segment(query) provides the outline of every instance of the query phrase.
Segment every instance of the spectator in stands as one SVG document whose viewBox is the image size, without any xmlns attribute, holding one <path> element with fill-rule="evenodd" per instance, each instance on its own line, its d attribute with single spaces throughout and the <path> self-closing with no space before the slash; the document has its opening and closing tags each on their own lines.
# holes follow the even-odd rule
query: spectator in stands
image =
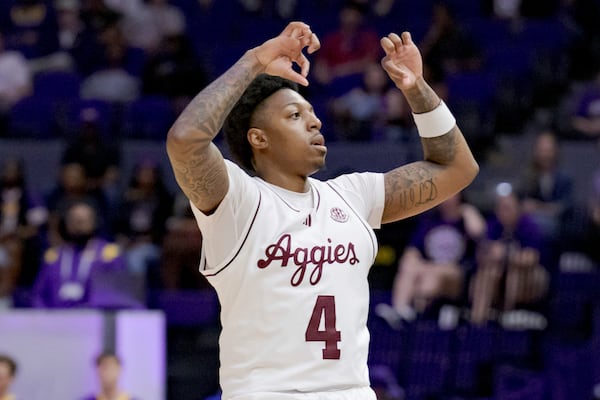
<svg viewBox="0 0 600 400">
<path fill-rule="evenodd" d="M 104 121 L 100 121 L 100 113 L 95 107 L 84 107 L 79 114 L 79 129 L 74 135 L 62 154 L 61 161 L 62 165 L 74 163 L 80 164 L 85 170 L 87 190 L 104 197 L 110 207 L 114 206 L 118 193 L 118 182 L 120 178 L 120 149 L 114 138 L 108 137 L 109 133 L 105 131 L 104 125 L 111 126 Z"/>
<path fill-rule="evenodd" d="M 585 269 L 593 265 L 600 266 L 600 167 L 598 167 L 592 177 L 589 193 L 584 204 L 574 204 L 565 215 L 561 222 L 560 251 L 570 253 L 570 263 L 576 265 L 569 265 L 578 269 L 582 267 Z M 561 261 L 561 268 L 565 267 Z"/>
<path fill-rule="evenodd" d="M 200 91 L 207 83 L 208 76 L 205 68 L 195 55 L 186 35 L 169 35 L 164 37 L 157 51 L 150 57 L 145 65 L 142 77 L 142 94 L 147 95 L 154 95 L 165 96 L 171 99 L 176 113 L 181 112 L 194 95 Z"/>
<path fill-rule="evenodd" d="M 396 0 L 378 0 L 372 5 L 371 9 L 374 15 L 384 18 L 389 16 L 393 9 Z M 364 0 L 363 2 L 368 2 L 368 0 Z"/>
<path fill-rule="evenodd" d="M 78 0 L 55 0 L 55 6 L 57 15 L 58 31 L 59 44 L 61 49 L 69 53 L 76 45 L 76 43 L 80 38 L 85 29 L 84 24 L 80 16 L 80 4 Z"/>
<path fill-rule="evenodd" d="M 33 303 L 36 307 L 59 308 L 82 307 L 91 306 L 90 301 L 93 274 L 95 269 L 121 270 L 125 268 L 125 262 L 120 247 L 100 237 L 97 232 L 97 216 L 94 206 L 82 200 L 70 203 L 62 216 L 60 232 L 63 239 L 63 243 L 48 249 L 44 255 L 43 263 L 33 290 Z"/>
<path fill-rule="evenodd" d="M 406 398 L 406 393 L 400 386 L 394 373 L 393 370 L 386 366 L 382 365 L 375 365 L 369 367 L 369 372 L 372 388 L 375 392 L 378 400 L 402 400 Z"/>
<path fill-rule="evenodd" d="M 17 364 L 15 360 L 11 357 L 4 354 L 0 354 L 0 400 L 17 400 L 16 396 L 10 392 L 10 388 L 13 382 L 16 375 L 17 369 Z"/>
<path fill-rule="evenodd" d="M 436 2 L 433 7 L 432 17 L 430 26 L 419 46 L 426 66 L 429 72 L 430 78 L 437 82 L 443 81 L 446 76 L 459 72 L 479 69 L 481 65 L 481 52 L 472 39 L 465 32 L 460 24 L 456 19 L 449 5 L 443 2 Z"/>
<path fill-rule="evenodd" d="M 517 21 L 523 18 L 545 18 L 554 16 L 558 11 L 559 7 L 568 2 L 560 0 L 548 0 L 544 1 L 534 0 L 484 0 L 484 8 L 488 9 L 489 13 L 495 17 L 510 20 Z"/>
<path fill-rule="evenodd" d="M 102 49 L 103 59 L 99 67 L 82 81 L 80 92 L 81 97 L 85 99 L 98 99 L 113 103 L 124 103 L 132 101 L 139 97 L 141 88 L 141 75 L 146 58 L 145 52 L 141 49 L 130 46 L 125 39 L 119 24 L 115 22 L 108 25 L 99 32 L 98 40 Z"/>
<path fill-rule="evenodd" d="M 508 184 L 501 184 L 496 196 L 495 210 L 487 225 L 487 240 L 481 242 L 477 250 L 477 270 L 472 280 L 471 291 L 472 304 L 471 321 L 476 324 L 483 324 L 495 317 L 494 312 L 512 311 L 519 307 L 532 307 L 540 304 L 547 292 L 549 282 L 548 273 L 543 264 L 546 260 L 547 250 L 544 246 L 543 238 L 534 220 L 524 212 L 521 200 Z"/>
<path fill-rule="evenodd" d="M 135 400 L 135 398 L 122 390 L 119 386 L 119 381 L 122 371 L 122 364 L 120 359 L 114 352 L 104 352 L 96 358 L 95 363 L 97 376 L 100 387 L 99 393 L 85 397 L 84 400 Z"/>
<path fill-rule="evenodd" d="M 580 93 L 578 92 L 571 121 L 571 125 L 573 132 L 574 138 L 591 139 L 596 139 L 600 141 L 600 72 L 599 70 L 594 79 L 587 84 Z"/>
<path fill-rule="evenodd" d="M 0 137 L 4 132 L 6 115 L 12 106 L 22 99 L 28 96 L 32 93 L 33 85 L 32 77 L 28 69 L 27 61 L 20 52 L 7 49 L 6 45 L 5 34 L 0 30 L 0 127 Z"/>
<path fill-rule="evenodd" d="M 103 0 L 78 0 L 79 7 L 79 18 L 81 21 L 83 29 L 79 34 L 70 51 L 78 70 L 84 78 L 105 65 L 105 47 L 102 37 L 102 32 L 109 26 L 118 24 L 122 16 L 117 12 L 106 5 Z"/>
<path fill-rule="evenodd" d="M 388 77 L 379 63 L 373 63 L 366 66 L 362 79 L 362 84 L 332 101 L 332 107 L 333 121 L 335 125 L 334 131 L 343 136 L 338 138 L 345 140 L 369 140 L 377 138 L 386 139 L 397 139 L 403 135 L 403 127 L 412 125 L 409 108 L 402 96 L 390 86 Z"/>
<path fill-rule="evenodd" d="M 296 11 L 299 0 L 276 0 L 272 2 L 261 0 L 238 0 L 245 12 L 253 15 L 268 16 L 273 15 L 283 19 L 291 19 Z M 206 1 L 199 0 L 200 3 L 206 3 Z"/>
<path fill-rule="evenodd" d="M 324 85 L 335 95 L 342 94 L 359 81 L 368 64 L 379 62 L 380 54 L 379 38 L 376 30 L 366 23 L 367 6 L 357 1 L 350 0 L 345 2 L 339 13 L 339 25 L 337 29 L 324 35 L 321 48 L 315 59 L 314 74 L 317 83 Z"/>
<path fill-rule="evenodd" d="M 594 173 L 592 194 L 589 201 L 588 206 L 590 219 L 590 223 L 587 229 L 585 242 L 587 242 L 588 253 L 596 265 L 600 266 L 600 246 L 597 245 L 600 243 L 600 166 Z"/>
<path fill-rule="evenodd" d="M 132 174 L 129 184 L 125 191 L 118 207 L 119 213 L 115 229 L 118 242 L 125 250 L 128 269 L 133 273 L 145 275 L 149 268 L 158 268 L 162 243 L 166 227 L 166 221 L 172 212 L 173 204 L 172 196 L 167 189 L 162 178 L 160 166 L 153 160 L 145 159 L 137 163 Z"/>
<path fill-rule="evenodd" d="M 392 327 L 400 327 L 402 321 L 413 321 L 418 314 L 437 301 L 448 301 L 460 304 L 469 276 L 474 268 L 476 246 L 478 241 L 484 237 L 486 226 L 484 218 L 475 207 L 463 201 L 462 194 L 457 194 L 442 203 L 429 213 L 423 215 L 418 223 L 411 240 L 400 259 L 392 293 L 392 308 L 381 302 L 376 308 L 376 313 L 388 321 Z"/>
<path fill-rule="evenodd" d="M 56 13 L 52 2 L 44 0 L 15 0 L 5 22 L 7 47 L 21 52 L 28 61 L 30 71 L 34 74 L 41 71 L 56 69 L 71 69 L 71 60 L 60 52 L 58 36 L 58 27 Z"/>
<path fill-rule="evenodd" d="M 167 230 L 163 241 L 161 267 L 162 271 L 162 283 L 165 289 L 171 290 L 178 289 L 197 289 L 210 287 L 206 279 L 202 274 L 198 274 L 198 267 L 200 263 L 200 255 L 197 249 L 202 243 L 202 236 L 198 228 L 188 200 L 183 194 L 179 193 L 175 200 L 173 215 L 167 220 Z"/>
<path fill-rule="evenodd" d="M 560 221 L 565 210 L 572 203 L 572 180 L 564 170 L 560 163 L 559 143 L 553 131 L 545 130 L 537 135 L 533 148 L 529 169 L 524 170 L 520 178 L 521 182 L 519 187 L 520 195 L 523 199 L 523 211 L 534 218 L 543 235 L 545 240 L 552 242 L 557 239 Z"/>
<path fill-rule="evenodd" d="M 0 306 L 10 304 L 10 296 L 17 285 L 22 284 L 29 286 L 32 282 L 32 275 L 37 274 L 41 244 L 39 238 L 40 228 L 46 221 L 47 213 L 45 208 L 36 206 L 25 184 L 25 179 L 22 160 L 16 159 L 5 159 L 0 174 Z"/>
<path fill-rule="evenodd" d="M 521 18 L 520 9 L 521 4 L 522 0 L 484 0 L 484 7 L 489 15 L 500 19 L 513 20 L 517 20 Z"/>
<path fill-rule="evenodd" d="M 112 5 L 112 8 L 119 10 L 124 15 L 121 24 L 124 37 L 129 45 L 143 49 L 148 54 L 152 54 L 160 49 L 161 43 L 165 37 L 185 34 L 186 28 L 186 20 L 181 9 L 174 5 L 170 4 L 169 0 L 140 0 L 136 1 L 130 0 L 125 1 L 121 0 L 106 0 L 107 4 Z"/>
<path fill-rule="evenodd" d="M 60 168 L 58 181 L 46 196 L 45 203 L 48 210 L 48 243 L 53 246 L 59 245 L 62 241 L 59 230 L 59 223 L 61 218 L 70 204 L 77 201 L 83 201 L 92 204 L 97 214 L 96 225 L 99 232 L 106 233 L 105 225 L 108 220 L 109 210 L 108 203 L 105 196 L 100 190 L 94 189 L 90 190 L 85 169 L 81 164 L 71 162 L 62 164 Z"/>
<path fill-rule="evenodd" d="M 100 32 L 106 27 L 115 23 L 122 17 L 122 14 L 108 6 L 104 0 L 81 0 L 81 17 L 85 26 L 95 32 Z"/>
</svg>

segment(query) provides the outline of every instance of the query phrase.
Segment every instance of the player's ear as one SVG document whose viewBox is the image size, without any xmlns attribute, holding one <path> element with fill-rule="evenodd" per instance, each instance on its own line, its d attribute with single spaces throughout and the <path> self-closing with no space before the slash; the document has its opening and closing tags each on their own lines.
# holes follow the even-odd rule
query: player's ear
<svg viewBox="0 0 600 400">
<path fill-rule="evenodd" d="M 253 148 L 262 149 L 268 147 L 268 140 L 266 135 L 264 131 L 258 128 L 250 128 L 247 133 L 247 138 L 250 144 Z"/>
</svg>

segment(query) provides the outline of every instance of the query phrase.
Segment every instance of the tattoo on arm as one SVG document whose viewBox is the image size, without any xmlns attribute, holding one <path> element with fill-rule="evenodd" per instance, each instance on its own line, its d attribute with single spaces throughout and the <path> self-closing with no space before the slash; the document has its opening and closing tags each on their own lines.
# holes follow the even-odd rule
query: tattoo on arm
<svg viewBox="0 0 600 400">
<path fill-rule="evenodd" d="M 174 160 L 172 164 L 174 173 L 179 184 L 192 203 L 200 206 L 202 198 L 211 198 L 215 197 L 222 186 L 223 179 L 226 179 L 226 172 L 221 168 L 221 165 L 215 162 L 207 162 L 208 157 L 204 151 L 200 151 L 192 146 L 188 150 L 183 153 L 181 158 Z"/>
<path fill-rule="evenodd" d="M 452 162 L 456 158 L 457 144 L 457 133 L 458 129 L 455 125 L 448 133 L 438 137 L 430 138 L 421 138 L 424 154 L 424 159 L 437 164 L 446 165 Z"/>
<path fill-rule="evenodd" d="M 413 89 L 404 92 L 405 97 L 413 113 L 424 113 L 433 110 L 439 105 L 441 100 L 435 92 L 423 79 L 419 79 Z"/>
<path fill-rule="evenodd" d="M 434 201 L 438 198 L 438 189 L 434 180 L 435 173 L 434 169 L 439 167 L 421 162 L 416 162 L 393 170 L 386 174 L 386 179 L 385 208 L 390 209 L 398 208 L 405 213 L 416 207 L 422 206 Z"/>
<path fill-rule="evenodd" d="M 213 82 L 194 98 L 179 117 L 176 123 L 177 125 L 190 126 L 195 128 L 206 137 L 211 140 L 215 137 L 222 125 L 226 117 L 242 94 L 256 75 L 257 69 L 245 58 L 243 58 L 218 79 Z"/>
<path fill-rule="evenodd" d="M 249 84 L 255 78 L 261 67 L 253 59 L 254 55 L 248 53 L 220 77 L 204 89 L 191 101 L 180 115 L 169 133 L 168 147 L 169 155 L 176 179 L 182 189 L 190 200 L 201 209 L 205 207 L 211 208 L 218 204 L 226 191 L 227 173 L 222 156 L 212 141 L 221 128 L 226 117 Z"/>
</svg>

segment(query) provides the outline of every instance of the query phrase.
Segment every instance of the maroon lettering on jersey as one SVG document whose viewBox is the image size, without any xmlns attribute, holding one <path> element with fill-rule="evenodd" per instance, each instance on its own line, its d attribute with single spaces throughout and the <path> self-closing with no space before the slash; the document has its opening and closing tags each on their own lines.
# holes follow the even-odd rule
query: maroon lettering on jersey
<svg viewBox="0 0 600 400">
<path fill-rule="evenodd" d="M 342 244 L 333 245 L 331 239 L 327 239 L 328 244 L 321 246 L 314 246 L 311 248 L 301 247 L 293 248 L 290 234 L 283 234 L 276 243 L 267 246 L 265 253 L 266 258 L 258 260 L 257 264 L 258 268 L 262 269 L 267 268 L 273 261 L 280 261 L 280 267 L 287 267 L 289 262 L 297 267 L 291 278 L 290 282 L 292 286 L 299 286 L 303 281 L 308 268 L 313 268 L 308 279 L 311 285 L 316 285 L 321 279 L 324 265 L 341 264 L 347 263 L 354 265 L 359 262 L 352 242 L 348 242 L 346 245 Z"/>
</svg>

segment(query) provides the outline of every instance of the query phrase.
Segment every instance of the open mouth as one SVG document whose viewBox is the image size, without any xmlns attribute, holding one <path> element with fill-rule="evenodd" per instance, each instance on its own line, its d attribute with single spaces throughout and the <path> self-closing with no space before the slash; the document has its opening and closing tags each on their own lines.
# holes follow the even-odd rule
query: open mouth
<svg viewBox="0 0 600 400">
<path fill-rule="evenodd" d="M 311 145 L 316 146 L 325 146 L 325 141 L 323 136 L 321 135 L 316 135 L 311 141 Z"/>
</svg>

